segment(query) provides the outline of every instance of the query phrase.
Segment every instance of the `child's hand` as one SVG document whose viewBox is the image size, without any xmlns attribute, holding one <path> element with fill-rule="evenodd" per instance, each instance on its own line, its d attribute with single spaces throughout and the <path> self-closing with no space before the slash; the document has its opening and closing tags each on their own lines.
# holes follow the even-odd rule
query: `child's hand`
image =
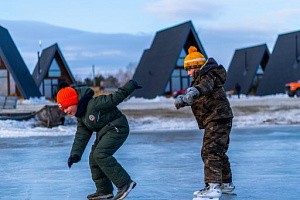
<svg viewBox="0 0 300 200">
<path fill-rule="evenodd" d="M 75 163 L 79 162 L 79 160 L 80 160 L 78 155 L 75 154 L 73 155 L 68 158 L 68 167 L 71 168 L 72 164 Z"/>
<path fill-rule="evenodd" d="M 182 100 L 185 102 L 186 102 L 186 104 L 190 106 L 194 104 L 193 103 L 194 99 L 192 95 L 188 93 L 188 94 L 185 95 Z"/>
<path fill-rule="evenodd" d="M 129 80 L 132 81 L 136 89 L 139 89 L 144 88 L 138 84 L 135 80 Z"/>
<path fill-rule="evenodd" d="M 185 106 L 187 106 L 187 104 L 183 101 L 183 97 L 185 96 L 182 95 L 178 95 L 178 96 L 175 101 L 174 104 L 177 109 L 181 108 Z"/>
<path fill-rule="evenodd" d="M 190 107 L 193 103 L 195 98 L 198 98 L 200 95 L 200 93 L 197 88 L 193 87 L 189 87 L 188 89 L 187 87 L 186 94 L 183 98 L 182 100 L 188 104 Z"/>
</svg>

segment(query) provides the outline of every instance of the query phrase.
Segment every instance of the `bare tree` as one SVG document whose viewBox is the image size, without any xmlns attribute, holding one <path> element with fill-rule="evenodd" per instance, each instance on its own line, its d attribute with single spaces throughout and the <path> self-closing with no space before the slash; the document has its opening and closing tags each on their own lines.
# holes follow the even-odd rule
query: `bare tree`
<svg viewBox="0 0 300 200">
<path fill-rule="evenodd" d="M 111 75 L 108 75 L 110 76 L 106 78 L 104 82 L 104 87 L 107 88 L 116 88 L 120 86 L 120 85 L 117 78 Z"/>
<path fill-rule="evenodd" d="M 124 85 L 127 82 L 132 79 L 134 73 L 137 66 L 137 63 L 133 62 L 130 62 L 126 67 L 125 71 L 124 72 L 121 68 L 116 76 L 116 77 L 119 81 L 120 85 Z"/>
</svg>

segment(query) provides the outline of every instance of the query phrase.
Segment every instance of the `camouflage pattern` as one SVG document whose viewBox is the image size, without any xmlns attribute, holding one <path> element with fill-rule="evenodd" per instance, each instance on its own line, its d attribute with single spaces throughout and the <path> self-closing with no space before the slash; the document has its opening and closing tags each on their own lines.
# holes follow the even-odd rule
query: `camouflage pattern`
<svg viewBox="0 0 300 200">
<path fill-rule="evenodd" d="M 200 93 L 200 97 L 196 99 L 191 107 L 200 129 L 204 129 L 207 123 L 213 120 L 224 119 L 228 119 L 233 117 L 232 111 L 228 100 L 225 92 L 223 86 L 226 80 L 226 71 L 223 66 L 217 64 L 213 58 L 209 58 L 207 62 L 201 70 L 195 72 L 193 82 L 191 83 L 191 87 L 196 87 Z"/>
<path fill-rule="evenodd" d="M 226 80 L 226 71 L 223 66 L 217 64 L 213 58 L 209 58 L 204 66 L 200 70 L 195 72 L 193 77 L 194 79 L 190 87 L 195 87 L 200 91 L 200 96 L 196 99 L 191 107 L 200 129 L 205 129 L 201 154 L 202 159 L 204 163 L 204 167 L 205 183 L 214 183 L 231 182 L 232 178 L 229 160 L 226 154 L 229 143 L 229 135 L 231 130 L 233 114 L 223 86 Z"/>
<path fill-rule="evenodd" d="M 209 122 L 206 126 L 204 135 L 203 140 L 203 144 L 201 152 L 201 156 L 204 164 L 204 169 L 205 183 L 228 183 L 232 182 L 232 177 L 230 164 L 228 156 L 226 154 L 229 144 L 229 137 L 232 125 L 232 119 L 226 119 L 224 120 L 218 120 Z"/>
</svg>

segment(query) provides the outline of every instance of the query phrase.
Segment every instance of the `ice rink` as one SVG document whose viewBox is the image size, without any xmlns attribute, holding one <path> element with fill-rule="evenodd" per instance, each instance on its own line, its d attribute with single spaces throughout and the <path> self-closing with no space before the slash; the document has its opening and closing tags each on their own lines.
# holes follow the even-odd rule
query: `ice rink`
<svg viewBox="0 0 300 200">
<path fill-rule="evenodd" d="M 95 187 L 90 174 L 88 163 L 88 155 L 94 138 L 92 138 L 80 162 L 73 165 L 70 170 L 67 165 L 67 160 L 74 136 L 50 136 L 42 137 L 6 138 L 0 138 L 0 200 L 38 200 L 42 199 L 51 200 L 84 200 L 88 194 L 95 192 Z M 175 130 L 171 131 L 154 131 L 144 132 L 136 131 L 132 132 L 128 139 L 115 156 L 138 184 L 126 199 L 138 200 L 192 200 L 194 191 L 203 187 L 203 166 L 200 156 L 203 132 L 198 130 Z M 236 186 L 235 195 L 222 195 L 221 200 L 231 199 L 236 200 L 294 200 L 299 199 L 298 187 L 300 174 L 300 126 L 265 126 L 267 127 L 234 128 L 231 135 L 231 141 L 228 154 L 232 165 L 233 179 Z"/>
</svg>

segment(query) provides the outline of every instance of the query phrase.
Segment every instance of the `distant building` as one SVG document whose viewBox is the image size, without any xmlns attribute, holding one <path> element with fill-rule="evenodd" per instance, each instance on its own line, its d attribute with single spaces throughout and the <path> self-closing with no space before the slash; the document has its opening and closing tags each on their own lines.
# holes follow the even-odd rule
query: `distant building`
<svg viewBox="0 0 300 200">
<path fill-rule="evenodd" d="M 40 97 L 41 94 L 32 77 L 16 46 L 7 29 L 0 26 L 0 95 L 3 96 L 10 96 L 10 95 L 22 97 L 28 99 L 31 97 Z"/>
<path fill-rule="evenodd" d="M 240 93 L 248 95 L 249 94 L 255 95 L 258 86 L 260 82 L 263 77 L 270 54 L 268 48 L 266 44 L 245 48 L 239 49 L 238 48 L 235 52 L 230 65 L 228 69 L 227 78 L 224 88 L 226 91 L 235 90 L 237 83 L 240 87 Z"/>
<path fill-rule="evenodd" d="M 280 93 L 285 93 L 285 84 L 290 82 L 294 82 L 300 80 L 300 31 L 295 31 L 297 32 L 293 32 L 279 35 L 270 58 L 266 67 L 266 72 L 265 70 L 264 76 L 257 90 L 257 95 L 266 95 Z"/>
<path fill-rule="evenodd" d="M 191 21 L 189 21 L 173 27 L 162 30 L 157 32 L 150 48 L 144 51 L 134 75 L 133 79 L 143 86 L 143 89 L 137 90 L 133 93 L 133 96 L 148 98 L 153 98 L 157 96 L 168 95 L 172 95 L 173 92 L 178 90 L 185 89 L 190 85 L 191 79 L 183 68 L 184 60 L 190 46 L 195 46 L 207 59 L 207 56 Z"/>
<path fill-rule="evenodd" d="M 58 87 L 61 82 L 66 82 L 70 85 L 76 84 L 76 82 L 59 48 L 58 44 L 55 44 L 43 50 L 36 65 L 32 75 L 36 84 L 40 90 L 41 94 L 47 98 L 55 98 L 58 91 Z"/>
</svg>

